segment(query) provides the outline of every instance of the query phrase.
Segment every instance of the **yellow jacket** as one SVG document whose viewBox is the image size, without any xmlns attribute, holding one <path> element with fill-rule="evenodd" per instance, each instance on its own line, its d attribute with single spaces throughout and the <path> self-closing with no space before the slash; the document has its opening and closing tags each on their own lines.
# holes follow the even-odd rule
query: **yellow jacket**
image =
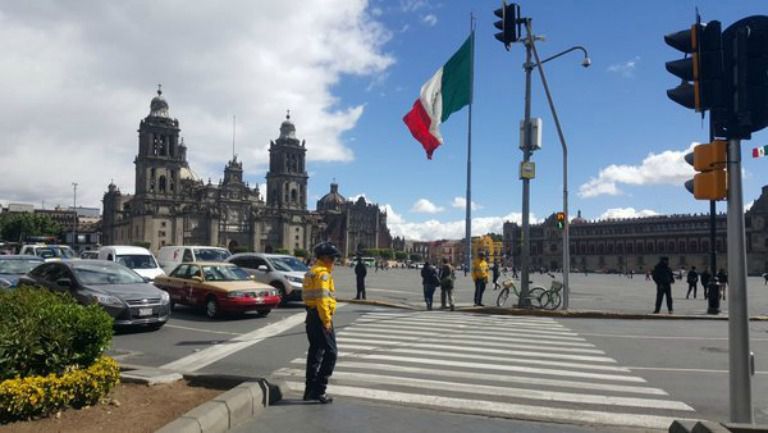
<svg viewBox="0 0 768 433">
<path fill-rule="evenodd" d="M 489 267 L 487 262 L 483 259 L 475 259 L 472 266 L 472 277 L 475 281 L 479 280 L 483 280 L 488 281 L 488 277 Z"/>
<path fill-rule="evenodd" d="M 305 275 L 303 283 L 303 290 L 302 297 L 305 304 L 308 308 L 315 308 L 324 326 L 329 330 L 332 326 L 332 317 L 335 313 L 336 305 L 334 281 L 331 274 L 331 270 L 322 263 L 318 261 Z"/>
</svg>

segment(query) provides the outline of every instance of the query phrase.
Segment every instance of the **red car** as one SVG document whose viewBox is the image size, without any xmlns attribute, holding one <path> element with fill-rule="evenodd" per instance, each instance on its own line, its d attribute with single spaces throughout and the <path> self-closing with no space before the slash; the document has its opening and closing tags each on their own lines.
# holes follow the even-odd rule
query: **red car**
<svg viewBox="0 0 768 433">
<path fill-rule="evenodd" d="M 281 298 L 278 292 L 274 287 L 256 281 L 244 270 L 233 264 L 216 262 L 181 263 L 167 276 L 159 276 L 155 278 L 154 283 L 157 287 L 170 293 L 171 309 L 176 304 L 204 307 L 206 315 L 210 318 L 215 318 L 225 313 L 243 313 L 249 311 L 257 311 L 260 316 L 265 316 L 274 308 L 280 304 Z"/>
</svg>

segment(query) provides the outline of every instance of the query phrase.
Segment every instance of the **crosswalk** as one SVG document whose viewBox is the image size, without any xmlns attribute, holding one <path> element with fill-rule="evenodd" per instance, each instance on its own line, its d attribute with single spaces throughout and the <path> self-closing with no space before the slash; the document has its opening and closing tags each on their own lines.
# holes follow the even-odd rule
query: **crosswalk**
<svg viewBox="0 0 768 433">
<path fill-rule="evenodd" d="M 337 331 L 339 357 L 328 392 L 336 396 L 356 398 L 457 412 L 520 419 L 580 424 L 622 426 L 665 430 L 674 419 L 694 418 L 694 409 L 685 403 L 671 399 L 666 391 L 647 385 L 645 379 L 636 375 L 574 332 L 551 318 L 495 316 L 436 311 L 428 312 L 399 312 L 376 310 L 363 315 L 351 324 Z M 287 367 L 274 372 L 273 377 L 282 383 L 287 394 L 298 395 L 304 390 L 304 358 L 297 358 Z"/>
</svg>

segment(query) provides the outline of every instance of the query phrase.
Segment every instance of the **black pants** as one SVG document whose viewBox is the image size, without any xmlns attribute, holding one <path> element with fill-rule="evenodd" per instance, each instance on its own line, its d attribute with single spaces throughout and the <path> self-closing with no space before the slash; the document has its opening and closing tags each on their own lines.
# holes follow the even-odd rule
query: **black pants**
<svg viewBox="0 0 768 433">
<path fill-rule="evenodd" d="M 475 281 L 474 305 L 482 305 L 482 299 L 486 286 L 486 280 L 480 279 Z"/>
<path fill-rule="evenodd" d="M 668 311 L 671 312 L 673 311 L 673 307 L 671 293 L 671 285 L 657 285 L 657 293 L 654 312 L 657 313 L 660 311 L 661 306 L 663 297 L 666 296 L 666 300 Z"/>
<path fill-rule="evenodd" d="M 307 311 L 306 326 L 306 331 L 309 342 L 309 347 L 307 356 L 306 379 L 306 385 L 309 396 L 317 396 L 325 393 L 329 378 L 333 372 L 337 358 L 338 353 L 334 330 L 326 331 L 316 309 L 310 307 Z"/>
<path fill-rule="evenodd" d="M 358 277 L 357 278 L 356 284 L 357 290 L 356 299 L 366 299 L 365 287 L 364 278 Z"/>
<path fill-rule="evenodd" d="M 686 297 L 687 299 L 690 295 L 692 290 L 694 299 L 696 298 L 697 288 L 697 283 L 693 282 L 694 283 L 689 283 L 689 286 L 688 291 Z"/>
</svg>

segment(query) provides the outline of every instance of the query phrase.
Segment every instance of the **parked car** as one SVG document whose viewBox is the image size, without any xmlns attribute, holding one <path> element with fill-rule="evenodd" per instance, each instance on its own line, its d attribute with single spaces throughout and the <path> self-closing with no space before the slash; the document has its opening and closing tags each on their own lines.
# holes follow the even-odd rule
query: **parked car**
<svg viewBox="0 0 768 433">
<path fill-rule="evenodd" d="M 161 268 L 168 274 L 176 268 L 180 263 L 207 262 L 223 262 L 232 255 L 227 249 L 219 247 L 207 246 L 165 246 L 160 249 L 157 256 Z"/>
<path fill-rule="evenodd" d="M 67 259 L 75 258 L 77 257 L 74 251 L 68 245 L 34 244 L 23 245 L 20 251 L 19 255 L 32 255 L 40 257 L 46 260 Z"/>
<path fill-rule="evenodd" d="M 97 260 L 98 258 L 98 254 L 99 254 L 97 250 L 86 250 L 88 251 L 84 251 L 80 254 L 80 258 L 86 260 Z"/>
<path fill-rule="evenodd" d="M 144 325 L 158 329 L 166 323 L 170 314 L 170 300 L 168 294 L 149 283 L 141 276 L 127 267 L 113 262 L 100 260 L 72 260 L 66 261 L 47 262 L 33 269 L 28 275 L 21 277 L 19 284 L 38 285 L 56 292 L 69 292 L 80 304 L 87 305 L 97 302 L 114 320 L 115 326 L 123 326 Z"/>
<path fill-rule="evenodd" d="M 20 277 L 29 272 L 36 267 L 44 263 L 44 258 L 30 255 L 2 255 L 0 258 L 0 288 L 12 288 L 16 287 Z"/>
<path fill-rule="evenodd" d="M 257 281 L 269 284 L 279 290 L 284 302 L 291 301 L 301 301 L 304 275 L 309 269 L 302 261 L 294 256 L 262 253 L 240 253 L 229 257 L 227 261 L 235 264 L 242 268 L 255 277 Z"/>
<path fill-rule="evenodd" d="M 158 276 L 165 274 L 150 251 L 143 247 L 131 246 L 104 246 L 99 249 L 98 255 L 98 259 L 116 262 L 133 270 L 140 275 L 147 278 L 152 281 Z"/>
<path fill-rule="evenodd" d="M 155 281 L 156 285 L 170 295 L 171 305 L 180 304 L 192 306 L 204 306 L 206 315 L 212 319 L 218 317 L 224 313 L 243 313 L 249 311 L 257 311 L 260 316 L 266 316 L 274 308 L 280 304 L 281 299 L 277 290 L 270 286 L 256 281 L 245 271 L 233 264 L 214 262 L 197 262 L 193 263 L 184 263 L 178 266 L 167 276 L 158 277 Z"/>
</svg>

